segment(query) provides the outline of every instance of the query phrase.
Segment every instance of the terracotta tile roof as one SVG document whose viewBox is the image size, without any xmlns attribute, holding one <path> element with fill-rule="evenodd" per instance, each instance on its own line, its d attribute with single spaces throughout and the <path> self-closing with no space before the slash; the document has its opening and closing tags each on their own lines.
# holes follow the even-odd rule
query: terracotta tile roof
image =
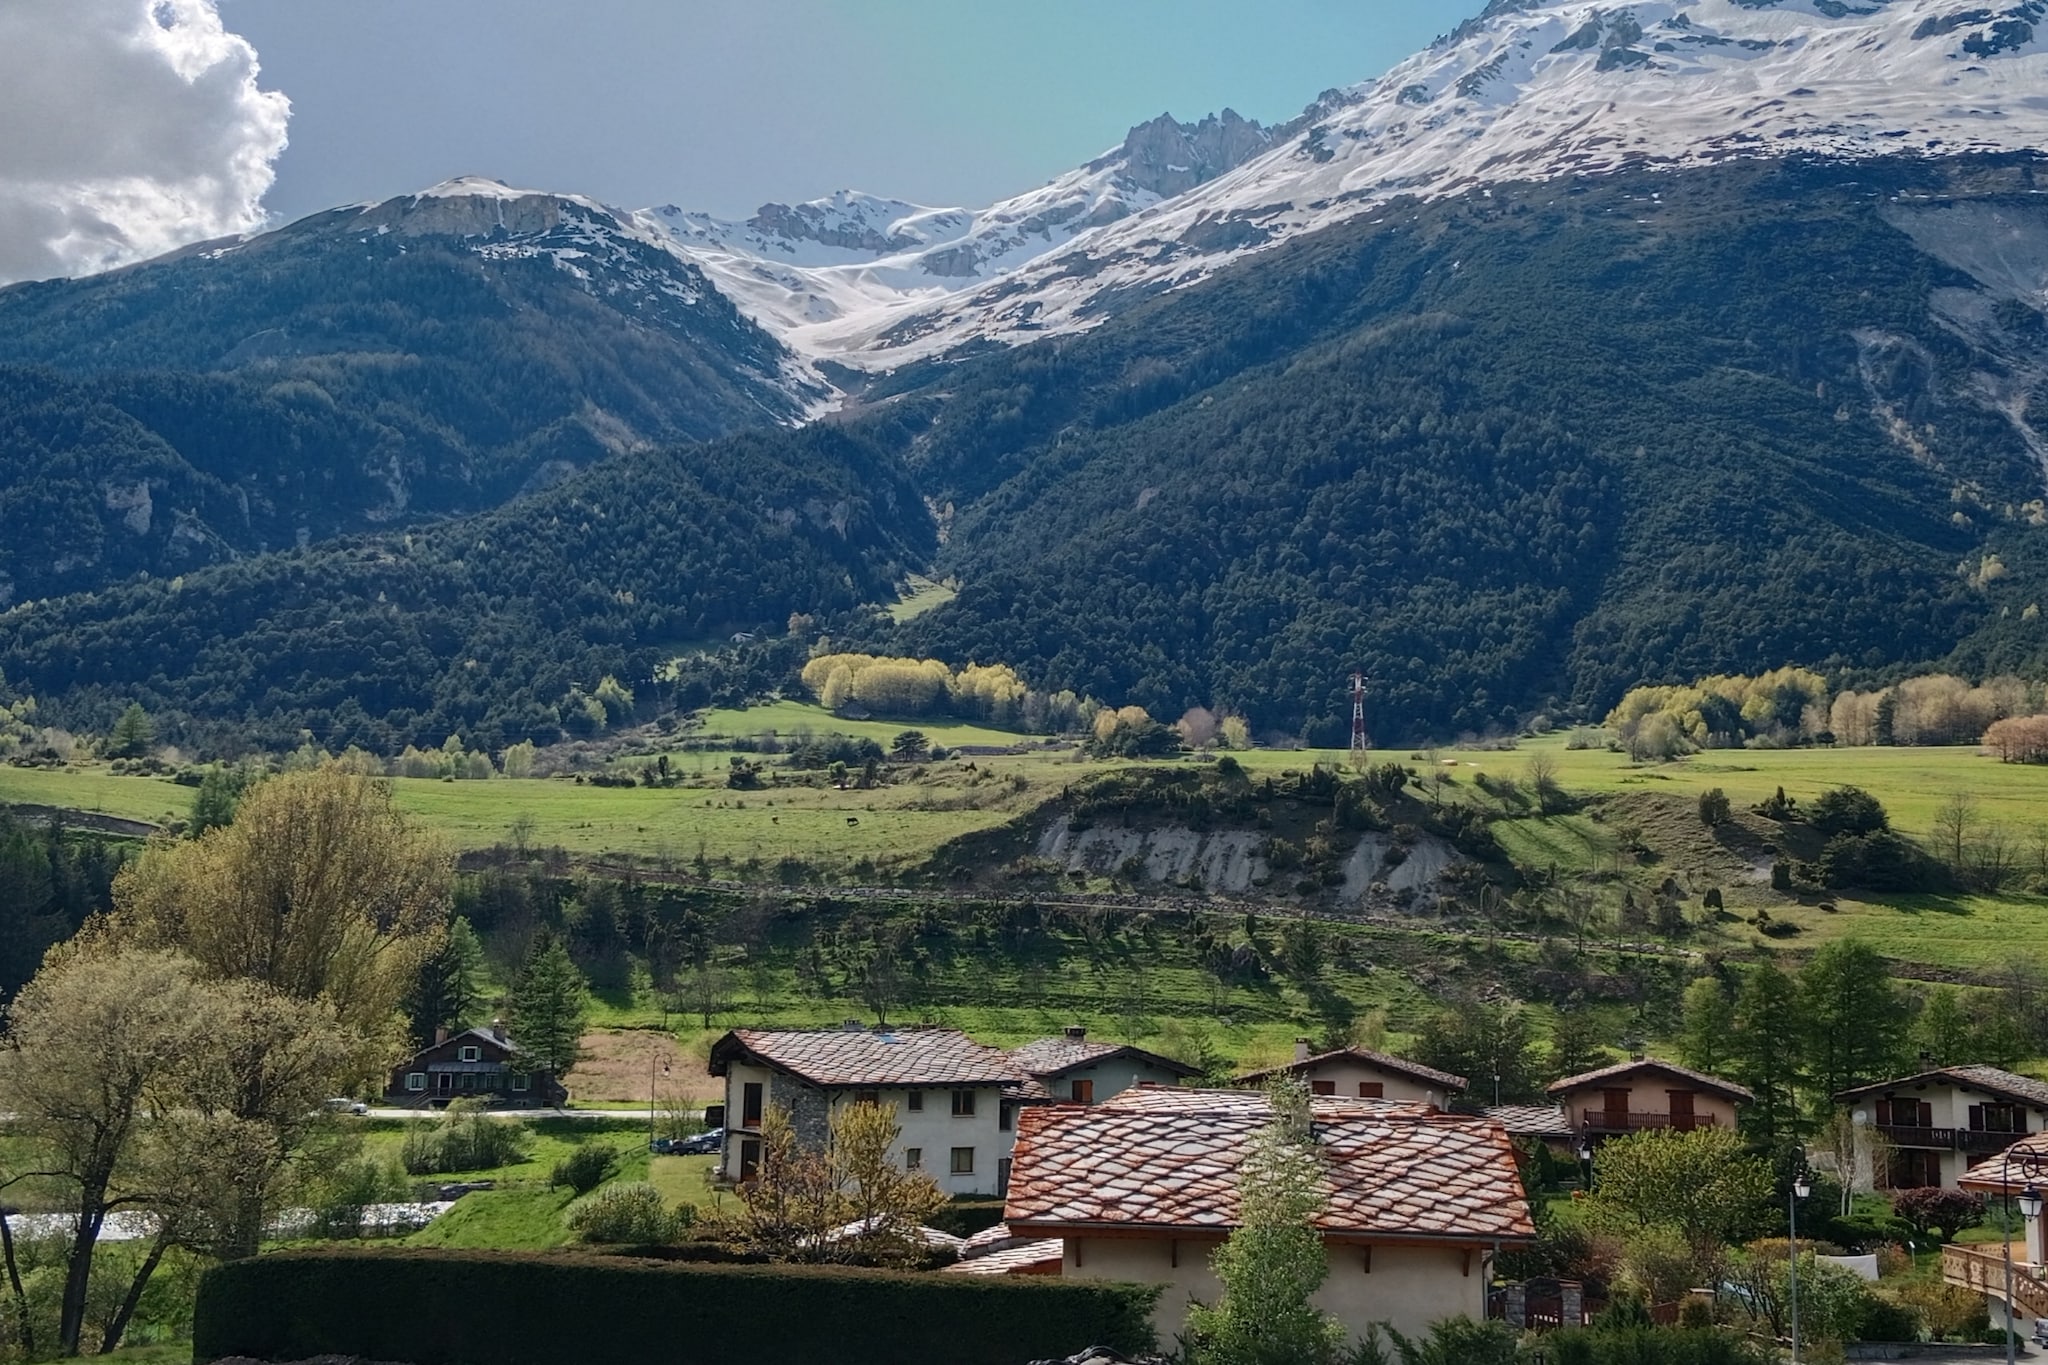
<svg viewBox="0 0 2048 1365">
<path fill-rule="evenodd" d="M 1010 1246 L 1027 1239 L 1020 1238 L 1013 1234 L 1005 1223 L 998 1222 L 965 1239 L 961 1250 L 962 1258 L 971 1258 Z"/>
<path fill-rule="evenodd" d="M 1463 1091 L 1467 1086 L 1467 1079 L 1398 1057 L 1370 1050 L 1353 1048 L 1336 1050 L 1319 1054 L 1281 1066 L 1248 1073 L 1235 1078 L 1235 1084 L 1256 1084 L 1275 1076 L 1294 1073 L 1323 1063 L 1337 1061 L 1352 1061 L 1361 1065 L 1403 1075 L 1450 1090 Z"/>
<path fill-rule="evenodd" d="M 1005 1217 L 1012 1230 L 1029 1235 L 1108 1225 L 1160 1230 L 1229 1230 L 1237 1217 L 1236 1173 L 1254 1135 L 1271 1119 L 1270 1103 L 1262 1092 L 1137 1087 L 1097 1106 L 1035 1109 L 1020 1115 Z M 1427 1106 L 1317 1097 L 1310 1102 L 1326 1172 L 1327 1204 L 1317 1220 L 1325 1235 L 1347 1239 L 1518 1242 L 1533 1239 L 1534 1229 L 1508 1136 L 1497 1122 L 1444 1115 Z"/>
<path fill-rule="evenodd" d="M 1970 1190 L 1995 1194 L 2005 1193 L 2008 1176 L 2016 1192 L 2029 1186 L 2048 1187 L 2048 1133 L 2040 1133 L 2015 1143 L 2003 1154 L 1990 1157 L 1968 1168 L 1959 1178 L 1959 1186 Z"/>
<path fill-rule="evenodd" d="M 1731 1081 L 1654 1058 L 1647 1058 L 1623 1062 L 1557 1081 L 1547 1087 L 1547 1094 L 1558 1095 L 1644 1072 L 1652 1072 L 1688 1080 L 1701 1087 L 1741 1101 L 1750 1101 L 1755 1098 L 1751 1091 Z"/>
<path fill-rule="evenodd" d="M 722 1037 L 711 1049 L 710 1073 L 723 1076 L 731 1062 L 753 1060 L 825 1087 L 925 1087 L 1001 1085 L 1021 1099 L 1044 1099 L 1049 1097 L 1004 1051 L 980 1044 L 954 1030 L 924 1028 L 889 1030 L 735 1030 Z"/>
<path fill-rule="evenodd" d="M 1198 1070 L 1175 1060 L 1131 1046 L 1066 1037 L 1046 1037 L 1023 1045 L 1013 1050 L 1011 1054 L 1022 1068 L 1031 1074 L 1043 1078 L 1056 1077 L 1066 1072 L 1120 1056 L 1127 1056 L 1178 1075 L 1191 1077 L 1199 1074 Z"/>
<path fill-rule="evenodd" d="M 1844 1101 L 1906 1087 L 1947 1082 L 2029 1105 L 2048 1108 L 2048 1083 L 1988 1065 L 1971 1064 L 1934 1069 L 1913 1075 L 1884 1081 L 1838 1093 L 1835 1100 Z"/>
<path fill-rule="evenodd" d="M 1484 1116 L 1500 1123 L 1512 1137 L 1562 1138 L 1570 1136 L 1572 1131 L 1563 1109 L 1558 1106 L 1526 1105 L 1505 1105 L 1485 1108 Z"/>
<path fill-rule="evenodd" d="M 1001 1249 L 970 1259 L 964 1259 L 942 1268 L 942 1273 L 989 1276 L 1028 1275 L 1059 1275 L 1063 1269 L 1064 1243 L 1059 1239 L 1026 1239 Z"/>
</svg>

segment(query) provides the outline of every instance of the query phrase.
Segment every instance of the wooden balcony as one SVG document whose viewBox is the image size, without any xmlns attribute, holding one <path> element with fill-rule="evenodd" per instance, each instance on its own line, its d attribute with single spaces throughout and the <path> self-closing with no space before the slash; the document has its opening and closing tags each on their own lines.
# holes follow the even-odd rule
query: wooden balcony
<svg viewBox="0 0 2048 1365">
<path fill-rule="evenodd" d="M 1683 1131 L 1718 1127 L 1718 1116 L 1708 1113 L 1674 1116 L 1667 1113 L 1623 1112 L 1601 1108 L 1582 1109 L 1581 1131 L 1598 1134 L 1617 1134 L 1660 1129 L 1677 1129 Z"/>
<path fill-rule="evenodd" d="M 1984 1156 L 1997 1155 L 2029 1135 L 2021 1132 L 2006 1132 L 1971 1129 L 1958 1129 L 1957 1136 L 1961 1149 L 1970 1154 Z"/>
<path fill-rule="evenodd" d="M 1938 1127 L 1913 1127 L 1890 1125 L 1876 1125 L 1876 1131 L 1897 1147 L 1958 1151 L 1980 1156 L 1996 1155 L 2028 1135 L 2024 1133 Z"/>
<path fill-rule="evenodd" d="M 1980 1245 L 1953 1245 L 1943 1248 L 1942 1259 L 1943 1278 L 1946 1283 L 2004 1302 L 2006 1297 L 2004 1250 L 1996 1245 Z M 2024 1243 L 2014 1243 L 2011 1249 L 2016 1261 L 2012 1268 L 2013 1299 L 2022 1313 L 2033 1318 L 2048 1317 L 2048 1279 L 2043 1278 L 2043 1267 L 2020 1263 L 2027 1250 Z"/>
</svg>

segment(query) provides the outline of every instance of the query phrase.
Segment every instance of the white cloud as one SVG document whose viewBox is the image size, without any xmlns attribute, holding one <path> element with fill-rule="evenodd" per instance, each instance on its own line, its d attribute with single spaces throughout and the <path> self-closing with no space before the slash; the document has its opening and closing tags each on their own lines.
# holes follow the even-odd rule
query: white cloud
<svg viewBox="0 0 2048 1365">
<path fill-rule="evenodd" d="M 0 193 L 0 282 L 86 273 L 142 259 L 190 242 L 255 229 L 264 221 L 261 200 L 273 181 L 272 163 L 285 146 L 290 104 L 283 94 L 259 91 L 257 53 L 246 40 L 225 30 L 213 0 L 0 0 Z"/>
</svg>

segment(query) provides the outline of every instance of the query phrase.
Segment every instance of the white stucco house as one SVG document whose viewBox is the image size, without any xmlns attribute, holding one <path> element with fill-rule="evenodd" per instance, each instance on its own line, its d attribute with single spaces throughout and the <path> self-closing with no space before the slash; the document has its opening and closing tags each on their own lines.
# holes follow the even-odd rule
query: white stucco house
<svg viewBox="0 0 2048 1365">
<path fill-rule="evenodd" d="M 1237 1173 L 1255 1134 L 1272 1119 L 1269 1096 L 1257 1091 L 1140 1086 L 1093 1106 L 1053 1105 L 1021 1114 L 1004 1229 L 1033 1269 L 1009 1273 L 1054 1273 L 1044 1244 L 1059 1243 L 1058 1274 L 1067 1277 L 1159 1283 L 1167 1287 L 1155 1309 L 1155 1327 L 1164 1341 L 1182 1329 L 1190 1301 L 1215 1302 L 1220 1292 L 1210 1258 L 1237 1222 Z M 1508 1135 L 1493 1121 L 1447 1115 L 1428 1105 L 1314 1096 L 1309 1100 L 1328 1202 L 1318 1217 L 1331 1272 L 1314 1299 L 1357 1337 L 1378 1321 L 1418 1334 L 1434 1321 L 1461 1314 L 1484 1319 L 1493 1259 L 1500 1250 L 1532 1242 L 1536 1234 Z"/>
<path fill-rule="evenodd" d="M 1085 1027 L 1069 1026 L 1061 1036 L 1038 1039 L 1012 1050 L 1012 1056 L 1025 1072 L 1040 1082 L 1056 1102 L 1086 1104 L 1103 1102 L 1138 1084 L 1178 1084 L 1199 1076 L 1198 1069 L 1134 1046 L 1088 1040 Z"/>
<path fill-rule="evenodd" d="M 1837 1093 L 1836 1102 L 1848 1106 L 1856 1123 L 1868 1125 L 1886 1138 L 1889 1156 L 1879 1182 L 1892 1190 L 1936 1186 L 1956 1188 L 1968 1167 L 2048 1128 L 2048 1083 L 1986 1065 L 1939 1067 Z"/>
<path fill-rule="evenodd" d="M 731 1030 L 710 1051 L 710 1074 L 724 1078 L 726 1139 L 719 1170 L 722 1179 L 749 1180 L 760 1161 L 760 1123 L 772 1105 L 788 1110 L 800 1141 L 823 1144 L 835 1108 L 863 1101 L 889 1106 L 901 1131 L 894 1153 L 906 1170 L 925 1170 L 951 1195 L 1000 1195 L 1008 1184 L 1018 1111 L 1049 1101 L 1048 1092 L 1005 1051 L 980 1044 L 954 1030 L 931 1028 L 869 1029 L 856 1026 L 838 1030 Z"/>
<path fill-rule="evenodd" d="M 1443 1109 L 1467 1088 L 1467 1079 L 1395 1056 L 1361 1048 L 1348 1048 L 1312 1054 L 1308 1040 L 1297 1040 L 1295 1060 L 1287 1065 L 1247 1073 L 1236 1078 L 1234 1085 L 1258 1086 L 1279 1075 L 1290 1075 L 1305 1081 L 1313 1095 L 1340 1098 L 1376 1099 L 1399 1103 L 1417 1103 Z"/>
</svg>

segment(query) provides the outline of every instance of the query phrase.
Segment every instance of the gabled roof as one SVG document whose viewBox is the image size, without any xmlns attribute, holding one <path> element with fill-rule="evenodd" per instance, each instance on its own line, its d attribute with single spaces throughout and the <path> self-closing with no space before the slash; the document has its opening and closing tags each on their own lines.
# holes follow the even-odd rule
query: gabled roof
<svg viewBox="0 0 2048 1365">
<path fill-rule="evenodd" d="M 1064 1260 L 1064 1243 L 1060 1238 L 1022 1240 L 979 1256 L 961 1260 L 943 1267 L 941 1273 L 982 1276 L 1057 1275 L 1062 1271 Z"/>
<path fill-rule="evenodd" d="M 2048 1083 L 1991 1066 L 1972 1064 L 1939 1068 L 1839 1092 L 1834 1099 L 1843 1102 L 1904 1088 L 1946 1084 L 1977 1091 L 2027 1105 L 2048 1108 Z"/>
<path fill-rule="evenodd" d="M 1967 1169 L 1958 1180 L 1959 1187 L 1977 1192 L 2003 1195 L 2009 1191 L 2016 1193 L 2030 1187 L 2048 1186 L 2048 1133 L 2040 1133 L 2016 1142 L 2002 1154 L 1992 1156 Z"/>
<path fill-rule="evenodd" d="M 1361 1065 L 1402 1075 L 1450 1090 L 1462 1091 L 1467 1088 L 1467 1079 L 1402 1058 L 1366 1049 L 1348 1048 L 1326 1052 L 1280 1066 L 1236 1076 L 1234 1083 L 1239 1085 L 1256 1084 L 1275 1076 L 1297 1073 L 1326 1062 L 1352 1061 Z"/>
<path fill-rule="evenodd" d="M 866 1030 L 733 1030 L 714 1044 L 710 1057 L 710 1073 L 723 1076 L 734 1061 L 762 1064 L 822 1087 L 928 1087 L 1001 1085 L 1010 1088 L 1018 1098 L 1043 1099 L 1046 1092 L 1003 1051 L 977 1043 L 955 1030 L 928 1028 Z"/>
<path fill-rule="evenodd" d="M 1679 1078 L 1734 1100 L 1751 1101 L 1755 1098 L 1750 1090 L 1731 1081 L 1655 1058 L 1643 1058 L 1620 1063 L 1557 1081 L 1547 1087 L 1546 1094 L 1558 1095 L 1648 1072 Z"/>
<path fill-rule="evenodd" d="M 1199 1069 L 1134 1046 L 1063 1037 L 1045 1037 L 1012 1049 L 1012 1056 L 1023 1070 L 1041 1079 L 1054 1078 L 1069 1072 L 1119 1057 L 1126 1057 L 1185 1078 L 1200 1075 Z"/>
<path fill-rule="evenodd" d="M 1561 1106 L 1551 1105 L 1504 1105 L 1489 1107 L 1483 1111 L 1485 1117 L 1500 1123 L 1511 1136 L 1561 1139 L 1571 1137 L 1573 1130 Z"/>
<path fill-rule="evenodd" d="M 1139 1086 L 1096 1106 L 1035 1109 L 1021 1114 L 1004 1219 L 1014 1234 L 1066 1236 L 1085 1229 L 1224 1235 L 1238 1217 L 1237 1173 L 1255 1135 L 1272 1120 L 1269 1098 L 1260 1092 Z M 1326 1204 L 1315 1220 L 1326 1237 L 1353 1241 L 1524 1242 L 1535 1236 L 1509 1137 L 1497 1122 L 1444 1115 L 1430 1106 L 1316 1097 L 1310 1103 L 1325 1174 Z"/>
<path fill-rule="evenodd" d="M 470 1028 L 418 1050 L 411 1056 L 415 1059 L 428 1053 L 459 1045 L 480 1045 L 513 1054 L 518 1051 L 516 1044 L 509 1036 L 501 1038 L 486 1028 Z"/>
</svg>

